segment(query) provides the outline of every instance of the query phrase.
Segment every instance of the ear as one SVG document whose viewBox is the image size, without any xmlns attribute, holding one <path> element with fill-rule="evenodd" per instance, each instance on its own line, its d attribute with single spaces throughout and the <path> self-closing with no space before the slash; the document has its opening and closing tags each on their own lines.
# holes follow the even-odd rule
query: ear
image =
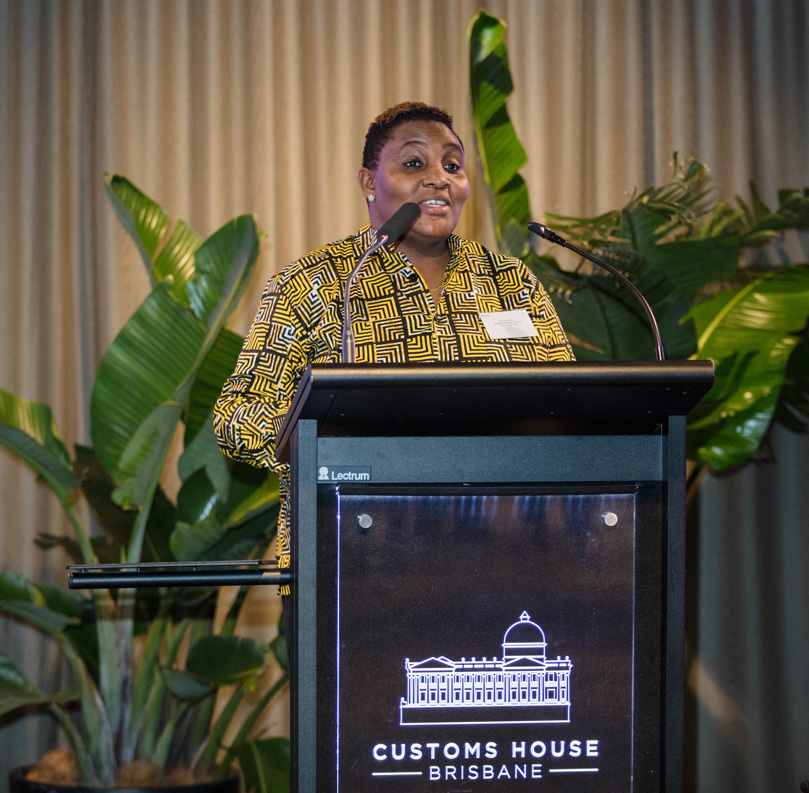
<svg viewBox="0 0 809 793">
<path fill-rule="evenodd" d="M 363 167 L 358 170 L 358 181 L 360 189 L 366 199 L 375 191 L 375 172 L 367 168 Z"/>
</svg>

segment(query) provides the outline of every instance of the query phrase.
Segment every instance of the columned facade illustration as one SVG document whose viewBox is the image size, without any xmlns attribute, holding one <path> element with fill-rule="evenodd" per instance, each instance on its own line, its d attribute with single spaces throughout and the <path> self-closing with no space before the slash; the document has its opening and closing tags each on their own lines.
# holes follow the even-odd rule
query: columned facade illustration
<svg viewBox="0 0 809 793">
<path fill-rule="evenodd" d="M 508 628 L 502 641 L 503 657 L 462 659 L 457 662 L 443 656 L 413 662 L 406 658 L 407 696 L 400 701 L 400 724 L 469 723 L 500 721 L 532 723 L 541 722 L 566 722 L 570 720 L 570 675 L 573 664 L 569 658 L 548 659 L 546 655 L 547 642 L 543 631 L 524 610 L 518 621 Z M 476 708 L 487 709 L 475 713 Z"/>
</svg>

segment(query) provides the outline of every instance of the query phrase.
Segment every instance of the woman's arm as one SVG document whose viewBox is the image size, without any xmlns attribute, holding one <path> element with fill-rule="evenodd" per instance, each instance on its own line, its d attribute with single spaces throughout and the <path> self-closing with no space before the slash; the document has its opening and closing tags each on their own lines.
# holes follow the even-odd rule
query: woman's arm
<svg viewBox="0 0 809 793">
<path fill-rule="evenodd" d="M 225 453 L 234 459 L 277 470 L 284 467 L 275 460 L 275 440 L 303 372 L 309 362 L 305 344 L 309 332 L 289 296 L 289 279 L 282 274 L 270 280 L 265 289 L 255 318 L 240 353 L 234 373 L 228 379 L 214 409 L 214 426 L 218 442 Z"/>
</svg>

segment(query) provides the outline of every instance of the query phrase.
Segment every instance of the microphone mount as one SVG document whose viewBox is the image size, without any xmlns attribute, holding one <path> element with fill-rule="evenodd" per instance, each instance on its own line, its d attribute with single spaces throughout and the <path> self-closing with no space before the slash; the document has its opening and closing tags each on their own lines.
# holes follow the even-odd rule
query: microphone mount
<svg viewBox="0 0 809 793">
<path fill-rule="evenodd" d="M 647 300 L 631 280 L 613 266 L 603 261 L 587 251 L 572 244 L 546 226 L 536 222 L 529 222 L 526 227 L 534 234 L 552 243 L 557 244 L 575 253 L 609 272 L 620 281 L 627 286 L 640 303 L 646 315 L 654 338 L 655 348 L 655 360 L 660 361 L 665 360 L 665 352 L 663 347 L 658 324 L 651 307 Z"/>
<path fill-rule="evenodd" d="M 355 363 L 356 354 L 350 303 L 350 292 L 357 275 L 369 257 L 385 245 L 398 239 L 415 221 L 421 213 L 419 206 L 413 202 L 406 202 L 399 208 L 377 232 L 377 241 L 367 249 L 349 275 L 345 283 L 343 299 L 342 358 L 343 363 L 351 364 Z"/>
</svg>

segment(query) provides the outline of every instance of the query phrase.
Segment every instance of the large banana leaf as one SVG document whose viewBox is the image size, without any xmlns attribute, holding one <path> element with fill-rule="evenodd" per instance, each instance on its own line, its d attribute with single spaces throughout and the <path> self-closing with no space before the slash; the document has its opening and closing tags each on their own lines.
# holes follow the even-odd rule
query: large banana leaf
<svg viewBox="0 0 809 793">
<path fill-rule="evenodd" d="M 20 458 L 45 480 L 64 502 L 81 481 L 74 473 L 71 460 L 66 449 L 56 433 L 50 408 L 43 403 L 32 402 L 16 396 L 0 388 L 0 444 Z"/>
<path fill-rule="evenodd" d="M 158 285 L 130 319 L 111 345 L 100 364 L 91 399 L 91 433 L 96 455 L 119 487 L 118 500 L 124 507 L 139 508 L 143 505 L 159 475 L 176 426 L 180 419 L 197 371 L 220 332 L 221 327 L 250 278 L 257 258 L 258 243 L 254 220 L 249 217 L 227 225 L 214 235 L 204 269 L 200 268 L 196 295 L 205 312 L 202 323 L 172 297 L 165 285 Z M 226 290 L 215 299 L 218 286 Z"/>
<path fill-rule="evenodd" d="M 186 428 L 184 442 L 186 446 L 210 420 L 213 407 L 221 392 L 225 380 L 234 371 L 239 353 L 243 344 L 243 338 L 227 328 L 223 328 L 204 360 L 199 370 L 189 399 L 185 422 Z"/>
<path fill-rule="evenodd" d="M 120 221 L 139 249 L 148 273 L 151 274 L 152 261 L 155 256 L 168 224 L 168 214 L 164 209 L 144 194 L 124 177 L 106 174 L 105 181 L 107 192 Z"/>
<path fill-rule="evenodd" d="M 186 303 L 184 286 L 195 276 L 195 254 L 202 243 L 202 239 L 197 234 L 184 220 L 178 220 L 169 238 L 161 249 L 154 261 L 153 273 L 157 282 L 171 280 L 171 294 L 181 302 Z"/>
<path fill-rule="evenodd" d="M 122 458 L 137 431 L 156 409 L 171 402 L 182 385 L 189 379 L 205 341 L 205 331 L 199 322 L 180 304 L 171 297 L 165 285 L 158 285 L 135 312 L 110 346 L 100 364 L 92 394 L 90 408 L 91 432 L 95 453 L 104 468 L 119 486 L 127 478 L 120 468 Z M 169 442 L 173 427 L 169 431 Z"/>
<path fill-rule="evenodd" d="M 786 371 L 780 400 L 776 412 L 776 420 L 794 431 L 805 432 L 809 423 L 809 325 L 802 333 L 798 344 L 790 357 Z"/>
<path fill-rule="evenodd" d="M 697 358 L 711 358 L 717 364 L 715 385 L 689 417 L 689 457 L 699 460 L 716 470 L 723 470 L 742 463 L 757 450 L 771 423 L 784 379 L 788 359 L 800 339 L 795 335 L 804 329 L 809 313 L 809 265 L 797 265 L 771 271 L 741 289 L 722 293 L 694 308 L 691 313 L 698 332 Z"/>
<path fill-rule="evenodd" d="M 473 117 L 477 142 L 485 179 L 490 188 L 497 238 L 504 253 L 522 257 L 529 234 L 524 225 L 531 219 L 527 187 L 518 170 L 526 163 L 526 153 L 515 133 L 506 108 L 506 100 L 513 90 L 513 86 L 504 39 L 506 24 L 483 11 L 473 19 L 469 29 L 470 51 L 470 83 Z M 508 245 L 508 251 L 502 248 L 505 241 Z"/>
<path fill-rule="evenodd" d="M 184 299 L 184 285 L 194 277 L 194 255 L 202 241 L 193 229 L 182 220 L 178 221 L 169 238 L 158 252 L 159 246 L 168 228 L 168 213 L 124 177 L 106 175 L 105 181 L 108 194 L 119 218 L 137 246 L 148 274 L 154 284 L 167 281 L 173 296 L 182 303 Z"/>
<path fill-rule="evenodd" d="M 234 219 L 205 240 L 196 254 L 194 278 L 186 284 L 185 288 L 192 310 L 209 331 L 214 329 L 218 332 L 234 309 L 246 289 L 258 256 L 258 236 L 255 218 L 247 214 Z"/>
<path fill-rule="evenodd" d="M 554 302 L 562 324 L 570 338 L 578 360 L 636 360 L 651 359 L 654 355 L 654 340 L 648 320 L 638 301 L 624 285 L 610 276 L 594 275 L 586 278 L 585 287 L 565 297 L 558 297 Z M 695 335 L 692 321 L 682 322 L 681 318 L 689 306 L 677 297 L 670 281 L 661 273 L 648 268 L 645 273 L 634 282 L 653 306 L 667 357 L 679 359 L 686 358 L 695 350 Z"/>
<path fill-rule="evenodd" d="M 680 240 L 657 245 L 645 246 L 641 251 L 650 266 L 663 272 L 674 286 L 676 296 L 690 303 L 704 287 L 712 283 L 730 280 L 738 270 L 740 254 L 740 242 L 737 236 L 722 236 L 718 237 L 688 240 Z"/>
</svg>

